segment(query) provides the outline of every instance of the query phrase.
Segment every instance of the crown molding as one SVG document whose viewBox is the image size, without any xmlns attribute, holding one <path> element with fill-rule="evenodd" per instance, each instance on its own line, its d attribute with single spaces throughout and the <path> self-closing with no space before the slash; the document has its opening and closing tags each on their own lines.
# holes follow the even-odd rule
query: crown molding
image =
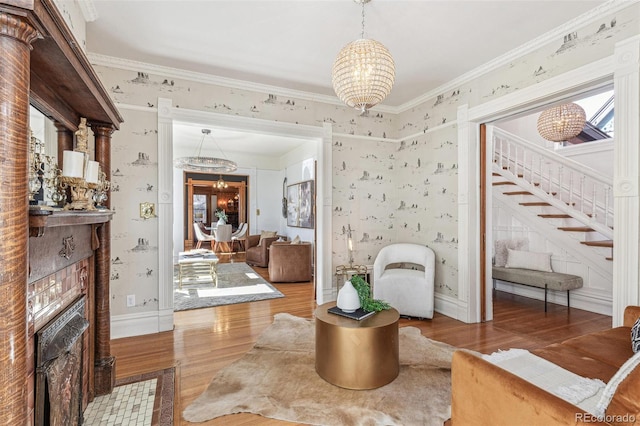
<svg viewBox="0 0 640 426">
<path fill-rule="evenodd" d="M 526 43 L 424 94 L 398 106 L 377 105 L 370 110 L 394 114 L 399 114 L 409 110 L 441 94 L 456 88 L 538 49 L 571 31 L 600 19 L 607 14 L 611 14 L 640 2 L 640 0 L 609 0 L 601 5 Z M 345 107 L 337 97 L 240 80 L 136 61 L 88 52 L 87 56 L 93 65 L 110 67 L 165 76 L 174 78 L 244 90 L 261 92 L 310 101 Z M 88 0 L 86 7 L 95 11 L 93 0 Z"/>
<path fill-rule="evenodd" d="M 450 91 L 491 71 L 508 64 L 516 59 L 532 52 L 576 29 L 600 19 L 607 14 L 611 14 L 628 7 L 640 1 L 640 0 L 610 0 L 594 8 L 556 28 L 518 47 L 478 67 L 420 96 L 397 107 L 397 113 L 402 113 L 423 103 L 443 93 Z"/>
<path fill-rule="evenodd" d="M 84 18 L 86 22 L 92 22 L 98 19 L 98 15 L 97 10 L 95 6 L 94 0 L 83 0 L 77 2 Z"/>
<path fill-rule="evenodd" d="M 89 52 L 87 56 L 91 63 L 94 65 L 111 67 L 133 71 L 142 72 L 207 84 L 217 85 L 230 88 L 272 94 L 287 97 L 339 106 L 347 108 L 337 97 L 296 90 L 241 80 L 234 79 L 158 65 L 98 54 Z M 395 113 L 395 108 L 381 105 L 370 109 L 373 111 L 378 111 L 388 113 Z"/>
</svg>

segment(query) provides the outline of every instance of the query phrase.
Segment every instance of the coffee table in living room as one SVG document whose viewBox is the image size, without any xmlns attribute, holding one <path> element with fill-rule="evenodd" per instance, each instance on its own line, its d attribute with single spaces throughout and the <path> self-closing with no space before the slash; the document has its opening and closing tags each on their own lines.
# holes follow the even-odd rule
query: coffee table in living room
<svg viewBox="0 0 640 426">
<path fill-rule="evenodd" d="M 200 271 L 200 267 L 206 267 L 208 272 L 211 276 L 212 282 L 216 288 L 218 284 L 217 271 L 218 258 L 213 251 L 207 250 L 191 250 L 193 251 L 179 252 L 178 263 L 178 274 L 179 288 L 182 288 L 183 277 L 192 276 Z"/>
<path fill-rule="evenodd" d="M 360 321 L 329 313 L 328 309 L 336 305 L 334 301 L 319 306 L 315 312 L 316 338 L 316 370 L 320 377 L 330 383 L 343 388 L 360 390 L 377 388 L 392 382 L 399 374 L 399 347 L 398 326 L 399 314 L 396 308 L 382 311 Z"/>
</svg>

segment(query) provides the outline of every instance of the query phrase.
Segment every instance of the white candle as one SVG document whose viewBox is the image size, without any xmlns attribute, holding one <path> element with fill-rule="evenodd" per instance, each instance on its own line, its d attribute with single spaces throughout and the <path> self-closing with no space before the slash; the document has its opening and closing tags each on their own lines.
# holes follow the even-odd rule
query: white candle
<svg viewBox="0 0 640 426">
<path fill-rule="evenodd" d="M 63 166 L 62 175 L 68 177 L 83 178 L 84 158 L 84 153 L 72 151 L 63 151 Z"/>
<path fill-rule="evenodd" d="M 85 181 L 89 183 L 98 183 L 99 163 L 95 161 L 88 161 L 86 170 L 85 175 Z"/>
</svg>

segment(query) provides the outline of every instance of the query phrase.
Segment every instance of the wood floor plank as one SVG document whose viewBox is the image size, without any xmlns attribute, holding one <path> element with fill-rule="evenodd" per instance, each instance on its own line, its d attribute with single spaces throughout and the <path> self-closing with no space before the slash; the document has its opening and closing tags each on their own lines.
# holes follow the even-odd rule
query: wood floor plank
<svg viewBox="0 0 640 426">
<path fill-rule="evenodd" d="M 275 287 L 284 294 L 285 298 L 177 312 L 174 316 L 175 329 L 169 332 L 112 340 L 112 354 L 117 357 L 116 368 L 117 379 L 176 365 L 179 372 L 176 377 L 175 425 L 192 425 L 181 419 L 181 411 L 203 392 L 214 375 L 223 368 L 243 356 L 252 346 L 263 331 L 271 324 L 276 313 L 285 312 L 304 318 L 312 318 L 316 307 L 312 283 L 280 284 L 275 283 Z M 611 328 L 611 317 L 549 303 L 548 312 L 544 313 L 544 302 L 497 291 L 494 301 L 494 321 L 478 324 L 466 324 L 437 313 L 432 320 L 400 319 L 400 326 L 413 326 L 419 328 L 424 336 L 460 347 L 468 348 L 484 353 L 490 353 L 500 349 L 518 348 L 533 349 L 587 333 Z M 278 425 L 293 424 L 249 414 L 238 414 L 215 419 L 198 425 Z M 243 255 L 223 256 L 223 262 L 244 260 Z M 264 278 L 268 280 L 267 268 L 254 268 Z"/>
</svg>

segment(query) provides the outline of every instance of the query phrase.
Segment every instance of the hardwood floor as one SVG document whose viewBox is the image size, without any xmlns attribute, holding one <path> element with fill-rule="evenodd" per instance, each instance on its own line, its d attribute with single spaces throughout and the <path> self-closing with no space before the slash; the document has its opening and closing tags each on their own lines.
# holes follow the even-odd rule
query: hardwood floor
<svg viewBox="0 0 640 426">
<path fill-rule="evenodd" d="M 316 306 L 313 296 L 313 283 L 298 284 L 273 284 L 287 297 L 278 299 L 178 312 L 174 314 L 175 330 L 170 332 L 113 340 L 111 344 L 112 353 L 116 358 L 117 379 L 176 365 L 175 425 L 192 424 L 181 420 L 182 409 L 192 402 L 207 386 L 212 377 L 221 369 L 239 358 L 251 348 L 260 333 L 272 323 L 274 314 L 284 312 L 311 319 Z M 537 348 L 572 337 L 611 327 L 611 317 L 549 303 L 548 313 L 544 312 L 544 302 L 499 292 L 494 299 L 494 321 L 480 324 L 466 324 L 437 313 L 432 320 L 419 320 L 401 319 L 400 326 L 416 326 L 427 337 L 454 345 L 486 353 L 514 347 L 528 349 Z M 289 423 L 249 414 L 238 414 L 213 420 L 200 425 L 280 425 Z M 244 261 L 243 254 L 221 256 L 221 262 Z M 264 278 L 268 280 L 267 268 L 254 268 Z"/>
</svg>

